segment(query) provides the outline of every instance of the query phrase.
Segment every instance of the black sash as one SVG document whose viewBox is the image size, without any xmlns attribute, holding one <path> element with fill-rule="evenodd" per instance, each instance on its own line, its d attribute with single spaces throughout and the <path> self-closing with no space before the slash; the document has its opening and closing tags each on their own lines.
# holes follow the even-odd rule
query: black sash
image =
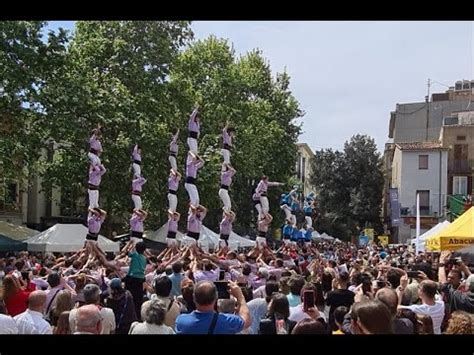
<svg viewBox="0 0 474 355">
<path fill-rule="evenodd" d="M 131 231 L 131 237 L 142 239 L 143 239 L 143 232 L 133 231 Z"/>
<path fill-rule="evenodd" d="M 142 196 L 141 195 L 141 191 L 134 191 L 136 190 L 132 191 L 132 195 Z"/>
<path fill-rule="evenodd" d="M 96 149 L 92 148 L 90 148 L 90 153 L 92 153 L 96 155 L 98 154 L 98 151 Z"/>
<path fill-rule="evenodd" d="M 97 241 L 98 239 L 98 233 L 94 233 L 88 232 L 86 237 L 86 241 L 87 240 Z"/>
<path fill-rule="evenodd" d="M 266 238 L 267 232 L 259 231 L 258 232 L 258 236 L 261 237 Z"/>
<path fill-rule="evenodd" d="M 167 238 L 173 239 L 177 238 L 176 237 L 177 232 L 172 231 L 168 231 Z"/>
<path fill-rule="evenodd" d="M 168 192 L 170 194 L 177 195 L 177 191 L 169 189 Z"/>
<path fill-rule="evenodd" d="M 198 132 L 193 131 L 189 131 L 188 133 L 188 137 L 191 138 L 198 139 Z"/>
<path fill-rule="evenodd" d="M 175 152 L 171 152 L 170 150 L 169 155 L 175 157 L 176 158 L 177 157 L 177 153 Z"/>
<path fill-rule="evenodd" d="M 194 184 L 195 186 L 196 178 L 189 176 L 187 176 L 185 182 L 189 184 Z"/>
<path fill-rule="evenodd" d="M 137 160 L 133 160 L 133 163 L 139 165 L 141 165 L 141 161 Z"/>
<path fill-rule="evenodd" d="M 229 238 L 229 234 L 220 234 L 220 239 L 223 240 L 227 241 Z"/>
<path fill-rule="evenodd" d="M 88 185 L 88 189 L 91 190 L 99 190 L 99 186 L 98 185 L 94 185 L 90 183 Z"/>
<path fill-rule="evenodd" d="M 220 185 L 220 188 L 227 190 L 229 190 L 229 186 L 225 185 Z"/>
<path fill-rule="evenodd" d="M 196 240 L 198 240 L 200 235 L 200 233 L 192 232 L 188 231 L 187 233 L 187 237 L 188 236 Z"/>
<path fill-rule="evenodd" d="M 232 147 L 228 144 L 226 143 L 223 144 L 223 149 L 229 150 L 230 151 Z"/>
</svg>

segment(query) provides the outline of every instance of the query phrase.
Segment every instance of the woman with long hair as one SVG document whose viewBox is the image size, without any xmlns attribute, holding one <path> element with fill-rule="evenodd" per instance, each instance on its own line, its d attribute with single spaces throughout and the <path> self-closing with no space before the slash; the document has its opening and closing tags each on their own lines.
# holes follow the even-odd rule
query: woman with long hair
<svg viewBox="0 0 474 355">
<path fill-rule="evenodd" d="M 69 315 L 70 311 L 65 311 L 61 313 L 60 314 L 57 320 L 56 326 L 53 327 L 53 334 L 56 335 L 64 335 L 71 334 L 69 319 Z"/>
<path fill-rule="evenodd" d="M 55 304 L 50 310 L 48 316 L 49 321 L 52 326 L 57 326 L 58 320 L 60 316 L 63 312 L 70 311 L 73 305 L 72 297 L 71 293 L 67 290 L 62 290 L 58 292 L 55 300 Z"/>
<path fill-rule="evenodd" d="M 296 322 L 289 320 L 290 311 L 289 302 L 287 296 L 281 293 L 277 293 L 272 296 L 270 303 L 268 307 L 268 313 L 266 318 L 261 320 L 259 328 L 259 334 L 291 334 Z"/>
<path fill-rule="evenodd" d="M 30 292 L 25 291 L 26 286 L 21 284 L 21 281 L 13 275 L 6 275 L 3 280 L 2 291 L 3 298 L 8 314 L 13 317 L 19 314 L 24 312 L 27 308 L 27 303 Z"/>
</svg>

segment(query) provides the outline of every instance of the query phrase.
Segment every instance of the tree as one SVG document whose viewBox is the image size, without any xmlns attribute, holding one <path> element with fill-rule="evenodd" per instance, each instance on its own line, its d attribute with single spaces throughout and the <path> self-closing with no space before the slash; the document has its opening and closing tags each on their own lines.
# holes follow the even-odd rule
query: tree
<svg viewBox="0 0 474 355">
<path fill-rule="evenodd" d="M 200 173 L 198 179 L 198 186 L 203 204 L 211 210 L 205 223 L 216 230 L 221 217 L 221 203 L 218 196 L 220 167 L 221 130 L 228 119 L 236 129 L 237 135 L 231 161 L 237 172 L 230 193 L 237 216 L 236 226 L 242 232 L 248 232 L 255 220 L 254 209 L 251 199 L 251 192 L 261 175 L 266 174 L 271 179 L 286 182 L 292 175 L 293 163 L 296 158 L 296 141 L 301 128 L 295 124 L 294 119 L 303 115 L 297 102 L 289 90 L 289 77 L 286 73 L 278 74 L 273 78 L 268 64 L 257 49 L 237 59 L 226 41 L 212 36 L 205 40 L 195 42 L 181 55 L 171 74 L 174 96 L 184 110 L 178 123 L 183 128 L 194 102 L 200 103 L 202 115 L 202 137 L 199 142 L 199 150 L 206 160 L 206 164 Z M 274 226 L 283 220 L 277 202 L 278 194 L 285 190 L 270 189 L 271 213 L 275 216 Z M 179 159 L 183 161 L 188 147 L 181 149 Z M 186 192 L 179 195 L 180 201 L 187 200 Z"/>
<path fill-rule="evenodd" d="M 38 99 L 46 82 L 50 76 L 54 75 L 56 65 L 64 57 L 67 35 L 65 31 L 61 29 L 56 33 L 50 32 L 47 41 L 43 41 L 43 29 L 46 23 L 41 21 L 2 21 L 0 25 L 0 75 L 1 79 L 0 88 L 0 147 L 1 163 L 0 176 L 6 179 L 14 179 L 20 181 L 35 172 L 37 168 L 36 163 L 44 146 L 42 125 L 39 123 L 43 112 L 38 105 Z"/>
<path fill-rule="evenodd" d="M 165 216 L 167 161 L 168 132 L 176 116 L 175 107 L 169 93 L 169 74 L 180 48 L 193 37 L 188 22 L 154 21 L 93 21 L 77 23 L 74 37 L 69 46 L 65 64 L 60 69 L 61 75 L 51 79 L 41 99 L 46 113 L 43 123 L 47 128 L 46 134 L 56 142 L 54 160 L 45 163 L 45 184 L 57 186 L 68 192 L 72 201 L 85 200 L 86 196 L 88 139 L 92 128 L 99 124 L 103 127 L 103 154 L 101 158 L 108 171 L 103 178 L 100 203 L 117 221 L 125 223 L 129 217 L 131 180 L 130 157 L 133 145 L 138 142 L 143 148 L 143 175 L 149 180 L 144 190 L 144 207 L 151 211 L 151 223 Z M 86 209 L 83 203 L 76 212 L 85 213 Z"/>
<path fill-rule="evenodd" d="M 382 200 L 383 178 L 381 157 L 372 138 L 360 135 L 354 135 L 350 141 L 345 143 L 343 152 L 328 150 L 317 151 L 313 163 L 313 171 L 312 182 L 317 189 L 318 197 L 316 228 L 342 238 L 349 238 L 351 234 L 357 234 L 360 229 L 364 227 L 366 223 L 371 223 L 380 233 L 382 227 L 380 219 L 380 212 Z"/>
</svg>

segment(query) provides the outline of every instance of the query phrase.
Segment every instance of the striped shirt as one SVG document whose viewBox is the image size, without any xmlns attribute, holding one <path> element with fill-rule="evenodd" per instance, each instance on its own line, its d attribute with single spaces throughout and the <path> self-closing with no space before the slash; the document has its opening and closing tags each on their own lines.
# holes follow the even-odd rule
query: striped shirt
<svg viewBox="0 0 474 355">
<path fill-rule="evenodd" d="M 278 186 L 281 184 L 278 182 L 272 182 L 261 180 L 257 186 L 255 191 L 255 195 L 259 197 L 267 192 L 268 187 L 274 186 Z"/>
<path fill-rule="evenodd" d="M 101 182 L 101 177 L 106 171 L 105 167 L 101 164 L 100 166 L 92 166 L 89 170 L 89 179 L 88 183 L 97 186 L 99 186 Z"/>
</svg>

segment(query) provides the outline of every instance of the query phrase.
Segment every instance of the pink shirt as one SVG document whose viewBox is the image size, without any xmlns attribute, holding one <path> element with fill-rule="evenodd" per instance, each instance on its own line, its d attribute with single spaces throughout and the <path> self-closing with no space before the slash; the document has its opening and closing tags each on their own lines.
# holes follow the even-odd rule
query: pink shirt
<svg viewBox="0 0 474 355">
<path fill-rule="evenodd" d="M 223 139 L 223 143 L 228 145 L 231 146 L 232 146 L 232 138 L 225 128 L 224 128 L 222 132 Z"/>
<path fill-rule="evenodd" d="M 99 152 L 102 151 L 102 146 L 100 141 L 94 133 L 90 138 L 89 142 L 90 144 L 90 148 L 95 150 Z"/>
<path fill-rule="evenodd" d="M 227 216 L 225 217 L 224 217 L 220 223 L 220 234 L 228 235 L 231 233 L 232 229 L 232 219 Z"/>
<path fill-rule="evenodd" d="M 177 191 L 179 186 L 179 177 L 176 175 L 171 174 L 168 179 L 168 189 L 170 190 Z"/>
<path fill-rule="evenodd" d="M 198 109 L 194 109 L 190 116 L 188 123 L 188 130 L 191 132 L 197 132 L 199 135 L 200 129 L 200 124 L 196 119 L 196 117 L 198 113 Z"/>
<path fill-rule="evenodd" d="M 133 160 L 141 161 L 141 154 L 139 152 L 138 145 L 135 145 L 133 150 L 132 152 L 132 156 Z"/>
<path fill-rule="evenodd" d="M 178 228 L 178 221 L 174 219 L 169 219 L 168 222 L 168 232 L 177 232 Z"/>
<path fill-rule="evenodd" d="M 100 166 L 92 166 L 89 170 L 89 179 L 88 183 L 97 186 L 99 186 L 101 182 L 101 177 L 106 171 L 105 167 L 101 164 Z"/>
<path fill-rule="evenodd" d="M 234 176 L 235 172 L 235 171 L 228 169 L 230 170 L 222 171 L 221 172 L 221 185 L 230 186 L 232 182 L 232 177 Z"/>
<path fill-rule="evenodd" d="M 171 142 L 169 147 L 169 151 L 174 153 L 177 154 L 178 152 L 178 145 L 177 141 L 178 137 L 178 134 L 174 135 Z"/>
<path fill-rule="evenodd" d="M 257 186 L 256 190 L 255 195 L 260 196 L 263 194 L 266 194 L 268 187 L 274 186 L 278 186 L 281 184 L 277 182 L 266 182 L 263 180 L 261 180 Z"/>
<path fill-rule="evenodd" d="M 203 166 L 203 162 L 201 160 L 195 161 L 194 160 L 192 157 L 193 156 L 188 155 L 186 166 L 186 176 L 196 178 L 198 169 L 199 169 Z"/>
<path fill-rule="evenodd" d="M 190 232 L 196 233 L 200 233 L 202 222 L 206 214 L 207 213 L 201 212 L 199 217 L 194 213 L 190 213 L 188 216 L 187 230 Z"/>
<path fill-rule="evenodd" d="M 88 225 L 88 229 L 90 233 L 99 233 L 103 220 L 101 216 L 98 216 L 94 214 L 89 212 L 88 219 L 87 218 Z"/>
<path fill-rule="evenodd" d="M 259 220 L 258 223 L 258 230 L 263 232 L 267 232 L 268 231 L 268 227 L 269 225 L 266 219 L 262 219 L 264 220 Z"/>
<path fill-rule="evenodd" d="M 131 230 L 137 232 L 143 232 L 144 229 L 143 224 L 143 220 L 138 214 L 134 213 L 131 218 L 130 221 Z"/>
<path fill-rule="evenodd" d="M 141 192 L 142 190 L 142 186 L 146 183 L 146 179 L 142 177 L 140 177 L 133 180 L 132 181 L 132 189 L 133 191 L 137 191 Z"/>
</svg>

